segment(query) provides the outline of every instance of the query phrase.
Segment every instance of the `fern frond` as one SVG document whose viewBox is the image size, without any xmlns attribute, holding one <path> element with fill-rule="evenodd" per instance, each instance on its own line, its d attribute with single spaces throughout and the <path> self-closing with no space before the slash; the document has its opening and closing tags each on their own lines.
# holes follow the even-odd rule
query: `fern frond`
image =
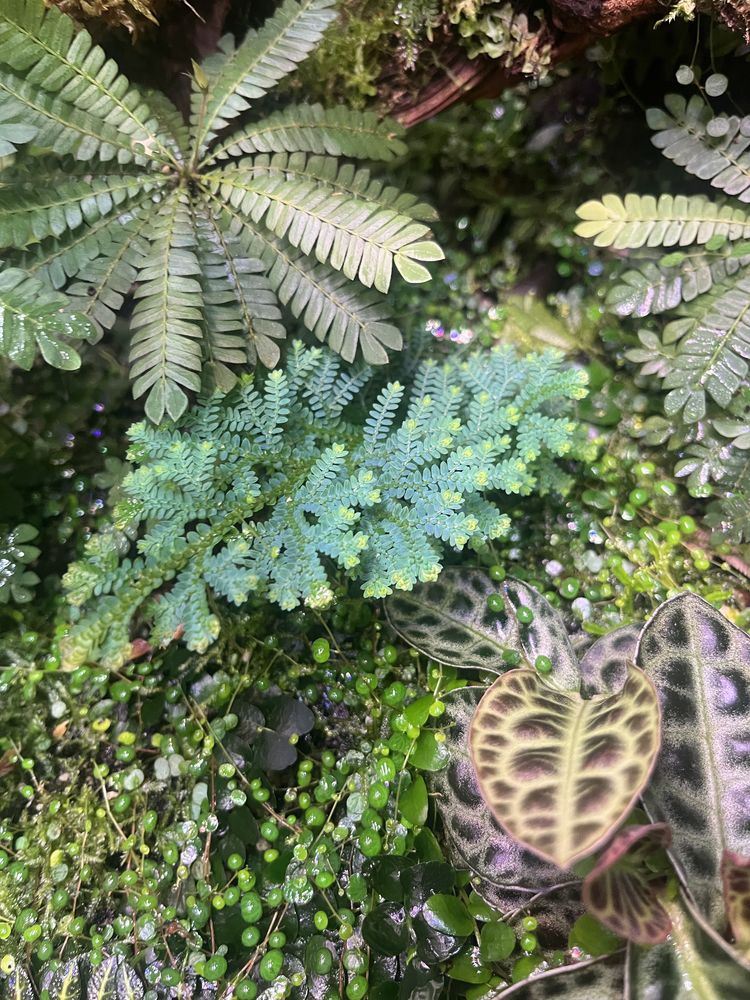
<svg viewBox="0 0 750 1000">
<path fill-rule="evenodd" d="M 622 317 L 630 316 L 641 317 L 656 315 L 675 308 L 682 303 L 687 303 L 723 284 L 740 270 L 750 264 L 750 258 L 714 257 L 703 254 L 692 254 L 677 265 L 670 267 L 651 261 L 640 262 L 637 267 L 622 274 L 618 283 L 607 295 L 606 304 L 611 311 Z"/>
<path fill-rule="evenodd" d="M 135 199 L 145 190 L 153 190 L 159 186 L 159 178 L 142 178 L 135 175 L 104 175 L 89 180 L 76 180 L 61 184 L 55 190 L 37 190 L 33 193 L 25 190 L 0 190 L 0 245 L 22 248 L 50 237 L 57 237 L 86 223 L 90 225 L 118 210 L 123 210 L 131 199 Z"/>
<path fill-rule="evenodd" d="M 583 220 L 575 228 L 576 235 L 592 239 L 595 246 L 619 249 L 639 249 L 644 247 L 704 245 L 717 236 L 731 241 L 750 238 L 750 216 L 740 209 L 715 204 L 703 196 L 662 195 L 657 199 L 652 196 L 625 195 L 624 200 L 613 194 L 607 194 L 599 201 L 588 201 L 577 209 L 577 215 Z"/>
<path fill-rule="evenodd" d="M 62 100 L 129 138 L 133 155 L 142 152 L 163 163 L 175 163 L 179 155 L 178 148 L 137 89 L 120 74 L 116 65 L 92 39 L 84 29 L 77 30 L 72 20 L 53 7 L 49 8 L 32 0 L 3 0 L 0 10 L 0 62 L 24 78 L 28 85 L 59 96 Z"/>
<path fill-rule="evenodd" d="M 340 411 L 368 373 L 340 374 L 340 361 L 325 350 L 293 346 L 288 370 L 242 380 L 231 394 L 193 408 L 179 428 L 136 425 L 130 432 L 135 469 L 123 483 L 122 519 L 145 527 L 135 557 L 122 559 L 116 550 L 122 539 L 105 530 L 88 541 L 86 557 L 65 575 L 70 602 L 83 610 L 65 642 L 64 659 L 69 666 L 97 658 L 116 668 L 129 653 L 129 623 L 136 614 L 152 623 L 151 641 L 166 642 L 189 620 L 184 637 L 191 648 L 205 649 L 216 633 L 217 601 L 208 602 L 207 593 L 241 606 L 251 594 L 262 594 L 288 608 L 303 602 L 319 607 L 332 597 L 331 566 L 360 582 L 365 595 L 380 596 L 438 576 L 442 549 L 506 534 L 511 522 L 493 499 L 496 491 L 522 495 L 566 486 L 554 458 L 574 451 L 575 425 L 569 420 L 570 400 L 582 396 L 585 376 L 561 365 L 555 353 L 521 359 L 508 347 L 448 360 L 437 373 L 419 374 L 417 384 L 435 386 L 436 398 L 392 384 L 383 390 L 364 425 L 343 420 Z M 519 408 L 517 387 L 532 386 Z"/>
<path fill-rule="evenodd" d="M 728 406 L 747 378 L 750 353 L 750 277 L 743 277 L 721 295 L 708 302 L 706 311 L 692 331 L 682 338 L 671 368 L 664 379 L 664 388 L 670 390 L 665 399 L 665 414 L 672 416 L 682 411 L 683 419 L 690 424 L 705 418 L 707 394 L 723 408 Z"/>
<path fill-rule="evenodd" d="M 222 39 L 222 53 L 207 60 L 202 67 L 208 82 L 208 91 L 194 85 L 191 119 L 193 127 L 195 153 L 200 157 L 212 139 L 233 119 L 251 107 L 250 102 L 262 97 L 309 55 L 316 46 L 326 28 L 336 17 L 335 0 L 284 0 L 283 4 L 258 32 L 250 32 L 241 45 L 234 49 L 230 39 Z"/>
<path fill-rule="evenodd" d="M 409 281 L 429 280 L 429 272 L 418 261 L 423 260 L 440 260 L 443 255 L 435 243 L 424 239 L 430 232 L 428 227 L 396 212 L 344 194 L 333 187 L 309 181 L 288 181 L 270 176 L 260 177 L 242 170 L 230 169 L 206 176 L 206 182 L 246 218 L 257 224 L 261 222 L 277 236 L 283 238 L 306 254 L 314 253 L 319 262 L 328 263 L 351 279 L 357 278 L 364 285 L 386 293 L 389 289 L 393 265 Z"/>
<path fill-rule="evenodd" d="M 278 300 L 266 275 L 264 262 L 253 255 L 242 236 L 243 230 L 237 235 L 224 231 L 208 212 L 198 212 L 197 225 L 200 241 L 200 258 L 202 279 L 204 286 L 204 317 L 206 325 L 206 347 L 217 386 L 224 390 L 231 388 L 236 378 L 226 365 L 259 361 L 270 369 L 277 364 L 280 352 L 277 341 L 285 339 L 286 332 L 281 322 Z"/>
<path fill-rule="evenodd" d="M 279 299 L 315 336 L 348 361 L 353 361 L 359 348 L 369 364 L 385 364 L 388 360 L 388 349 L 401 350 L 402 340 L 399 330 L 388 322 L 390 314 L 382 299 L 374 293 L 362 291 L 327 265 L 311 263 L 303 253 L 271 235 L 256 230 L 249 245 L 249 251 L 262 259 L 268 270 L 268 279 Z M 217 208 L 223 209 L 222 216 L 230 220 L 231 232 L 241 232 L 247 226 L 244 217 L 216 199 Z"/>
<path fill-rule="evenodd" d="M 717 118 L 701 96 L 695 95 L 688 101 L 673 93 L 665 98 L 667 110 L 651 109 L 647 112 L 648 125 L 656 132 L 651 141 L 666 157 L 685 169 L 690 174 L 711 182 L 712 186 L 738 198 L 742 202 L 750 202 L 750 115 L 743 118 L 721 114 Z M 720 126 L 712 137 L 708 130 L 712 122 L 719 122 Z"/>
<path fill-rule="evenodd" d="M 15 268 L 0 269 L 0 354 L 25 370 L 30 370 L 38 349 L 48 364 L 64 370 L 73 370 L 80 367 L 80 357 L 67 341 L 85 339 L 93 335 L 93 329 L 85 318 L 65 311 L 69 303 L 65 296 L 48 288 L 38 280 Z"/>
<path fill-rule="evenodd" d="M 149 257 L 138 265 L 139 286 L 135 294 L 136 304 L 131 321 L 132 336 L 130 356 L 134 398 L 147 394 L 145 409 L 148 416 L 158 424 L 166 412 L 174 421 L 184 412 L 188 401 L 184 389 L 199 391 L 202 350 L 200 266 L 195 252 L 197 239 L 186 197 L 178 192 L 168 199 L 152 222 Z"/>
<path fill-rule="evenodd" d="M 301 153 L 286 154 L 280 153 L 274 155 L 260 154 L 254 157 L 241 160 L 237 163 L 237 168 L 248 171 L 254 176 L 270 176 L 288 180 L 317 180 L 353 196 L 420 221 L 434 221 L 438 216 L 431 206 L 419 202 L 417 198 L 377 179 L 373 179 L 369 168 L 356 168 L 353 164 L 341 162 L 334 157 Z"/>
<path fill-rule="evenodd" d="M 242 154 L 303 152 L 337 157 L 344 156 L 351 158 L 388 161 L 407 152 L 401 136 L 404 130 L 395 122 L 381 119 L 373 112 L 354 111 L 342 106 L 326 109 L 316 104 L 291 106 L 245 126 L 212 149 L 207 159 L 208 163 L 231 156 L 239 158 Z"/>
</svg>

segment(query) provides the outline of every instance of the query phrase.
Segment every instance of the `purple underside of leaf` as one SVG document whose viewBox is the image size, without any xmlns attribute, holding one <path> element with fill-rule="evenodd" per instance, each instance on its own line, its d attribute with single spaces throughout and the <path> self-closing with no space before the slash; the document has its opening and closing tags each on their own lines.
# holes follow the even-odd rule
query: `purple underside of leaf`
<svg viewBox="0 0 750 1000">
<path fill-rule="evenodd" d="M 664 940 L 670 932 L 671 921 L 661 902 L 657 886 L 649 879 L 642 863 L 647 856 L 659 848 L 667 848 L 672 840 L 669 825 L 663 823 L 628 827 L 618 834 L 583 883 L 583 899 L 587 910 L 609 929 L 621 937 L 638 944 L 651 945 Z"/>
</svg>

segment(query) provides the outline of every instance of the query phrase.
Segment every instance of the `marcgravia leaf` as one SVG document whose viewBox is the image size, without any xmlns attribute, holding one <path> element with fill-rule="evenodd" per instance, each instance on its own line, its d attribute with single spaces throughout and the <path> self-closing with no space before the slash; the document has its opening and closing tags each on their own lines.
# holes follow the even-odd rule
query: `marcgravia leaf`
<svg viewBox="0 0 750 1000">
<path fill-rule="evenodd" d="M 669 823 L 674 831 L 670 855 L 701 913 L 718 929 L 725 927 L 720 868 L 724 850 L 750 855 L 750 756 L 748 752 L 748 732 L 750 728 L 750 639 L 701 598 L 687 592 L 664 603 L 644 628 L 636 662 L 656 684 L 662 709 L 663 747 L 651 781 L 643 796 L 651 820 Z"/>
<path fill-rule="evenodd" d="M 573 876 L 525 849 L 503 830 L 483 800 L 469 750 L 468 735 L 471 720 L 486 689 L 477 685 L 453 691 L 444 697 L 445 713 L 443 720 L 448 727 L 445 745 L 448 752 L 448 766 L 430 775 L 430 786 L 456 868 L 468 867 L 474 877 L 474 889 L 493 906 L 504 911 L 522 907 L 536 894 L 576 880 Z"/>
<path fill-rule="evenodd" d="M 724 891 L 725 908 L 730 930 L 737 950 L 744 956 L 750 959 L 750 858 L 731 851 L 725 851 L 721 863 L 721 872 Z"/>
<path fill-rule="evenodd" d="M 651 945 L 664 940 L 672 929 L 670 919 L 661 902 L 659 889 L 644 864 L 646 858 L 660 847 L 667 847 L 671 840 L 669 827 L 665 823 L 639 826 L 628 826 L 618 834 L 583 883 L 583 900 L 587 910 L 603 925 L 620 937 L 638 944 Z"/>
<path fill-rule="evenodd" d="M 549 656 L 553 664 L 552 677 L 561 687 L 578 687 L 577 662 L 563 623 L 549 603 L 535 591 L 521 582 L 510 579 L 502 583 L 494 583 L 482 570 L 451 567 L 445 570 L 437 581 L 416 587 L 411 591 L 392 595 L 386 602 L 387 615 L 392 626 L 406 641 L 436 661 L 459 668 L 478 669 L 499 673 L 506 667 L 501 655 L 505 649 L 517 650 L 523 655 L 527 665 L 532 665 L 540 653 Z M 516 617 L 516 609 L 522 605 L 531 609 L 535 617 L 530 625 L 520 625 Z M 498 612 L 491 611 L 487 602 L 489 595 L 498 593 L 504 598 L 504 609 Z"/>
<path fill-rule="evenodd" d="M 505 1000 L 509 998 L 516 1000 L 586 1000 L 622 1000 L 624 983 L 624 965 L 622 952 L 614 955 L 596 958 L 543 972 L 497 993 L 487 996 L 485 1000 Z"/>
<path fill-rule="evenodd" d="M 471 722 L 469 744 L 483 797 L 503 828 L 523 845 L 564 869 L 595 851 L 619 827 L 650 776 L 660 743 L 659 703 L 653 684 L 642 671 L 631 665 L 621 692 L 584 701 L 578 693 L 556 689 L 533 670 L 513 670 L 497 679 L 484 696 Z"/>
<path fill-rule="evenodd" d="M 641 625 L 628 625 L 617 629 L 597 639 L 586 651 L 580 661 L 581 692 L 585 698 L 595 694 L 611 693 L 621 689 L 627 675 L 627 664 L 635 661 Z"/>
<path fill-rule="evenodd" d="M 679 901 L 665 904 L 673 929 L 666 941 L 648 949 L 634 945 L 628 946 L 624 1000 L 741 1000 L 750 995 L 750 972 L 734 960 L 729 947 L 718 935 L 693 917 L 688 907 Z"/>
</svg>

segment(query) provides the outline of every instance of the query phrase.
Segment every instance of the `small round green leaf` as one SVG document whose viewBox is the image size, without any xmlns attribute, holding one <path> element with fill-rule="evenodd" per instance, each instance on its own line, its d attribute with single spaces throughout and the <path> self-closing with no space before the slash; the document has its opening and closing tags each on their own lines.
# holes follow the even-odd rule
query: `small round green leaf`
<svg viewBox="0 0 750 1000">
<path fill-rule="evenodd" d="M 446 894 L 437 894 L 430 897 L 424 905 L 423 910 L 423 915 L 429 926 L 442 933 L 458 937 L 467 936 L 474 930 L 474 921 L 464 904 L 457 897 Z"/>
<path fill-rule="evenodd" d="M 502 921 L 492 921 L 483 926 L 480 938 L 480 955 L 483 961 L 488 964 L 505 961 L 514 951 L 516 944 L 516 936 L 512 928 Z"/>
</svg>

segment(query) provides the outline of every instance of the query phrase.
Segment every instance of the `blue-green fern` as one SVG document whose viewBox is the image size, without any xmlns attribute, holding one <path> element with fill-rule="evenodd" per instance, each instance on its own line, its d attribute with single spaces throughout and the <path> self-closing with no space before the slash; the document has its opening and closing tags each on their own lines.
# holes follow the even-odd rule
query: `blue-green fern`
<svg viewBox="0 0 750 1000">
<path fill-rule="evenodd" d="M 462 548 L 471 540 L 502 536 L 510 523 L 492 498 L 497 493 L 525 495 L 563 487 L 566 478 L 554 459 L 571 453 L 576 437 L 567 402 L 585 395 L 585 373 L 561 367 L 554 351 L 520 358 L 508 346 L 419 365 L 410 392 L 396 381 L 382 388 L 363 423 L 347 418 L 347 407 L 373 375 L 371 369 L 343 370 L 337 357 L 326 350 L 294 346 L 285 370 L 245 379 L 228 397 L 208 400 L 176 427 L 137 423 L 131 430 L 130 460 L 138 466 L 125 479 L 115 525 L 91 538 L 85 558 L 71 567 L 66 576 L 68 597 L 77 618 L 67 642 L 66 659 L 71 665 L 98 658 L 116 667 L 128 653 L 132 619 L 138 613 L 151 624 L 151 642 L 163 644 L 180 632 L 191 649 L 204 650 L 218 634 L 219 620 L 211 603 L 215 596 L 240 606 L 252 594 L 263 594 L 287 610 L 301 603 L 321 607 L 332 599 L 330 576 L 336 566 L 361 583 L 365 596 L 380 597 L 439 575 L 443 547 Z M 130 540 L 143 527 L 135 555 L 129 554 Z"/>
</svg>

